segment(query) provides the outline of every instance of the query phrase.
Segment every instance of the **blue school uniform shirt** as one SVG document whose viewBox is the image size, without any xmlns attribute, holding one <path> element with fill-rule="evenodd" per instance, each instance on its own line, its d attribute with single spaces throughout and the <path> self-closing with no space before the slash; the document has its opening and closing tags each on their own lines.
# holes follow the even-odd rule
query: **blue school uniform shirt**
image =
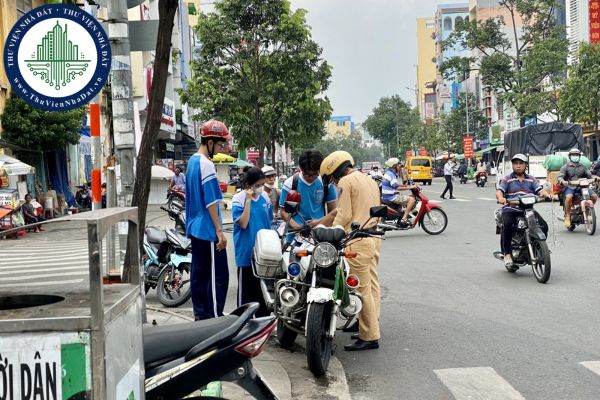
<svg viewBox="0 0 600 400">
<path fill-rule="evenodd" d="M 234 234 L 233 232 L 236 263 L 238 267 L 247 267 L 251 266 L 251 259 L 257 234 L 260 229 L 270 229 L 273 216 L 272 206 L 269 198 L 267 194 L 263 192 L 259 197 L 250 201 L 250 215 L 248 224 L 244 230 L 237 222 L 245 210 L 247 194 L 244 190 L 234 195 L 232 202 L 232 217 L 234 222 Z"/>
<path fill-rule="evenodd" d="M 337 197 L 335 186 L 332 184 L 329 185 L 327 198 L 323 202 L 324 194 L 324 187 L 323 182 L 320 176 L 310 184 L 306 183 L 300 173 L 298 180 L 297 192 L 301 195 L 300 209 L 298 214 L 293 218 L 296 223 L 302 224 L 302 217 L 305 220 L 317 220 L 325 216 L 326 211 L 324 208 L 324 203 L 330 203 L 335 201 Z M 293 176 L 285 181 L 282 187 L 281 194 L 279 202 L 279 206 L 283 209 L 288 193 L 292 190 Z"/>
<path fill-rule="evenodd" d="M 209 213 L 208 207 L 216 203 L 221 202 L 223 198 L 218 182 L 214 165 L 208 158 L 200 154 L 194 154 L 189 160 L 186 175 L 186 228 L 187 236 L 206 241 L 217 242 L 216 230 Z M 221 217 L 220 208 L 218 208 L 219 214 L 219 221 L 222 222 Z"/>
</svg>

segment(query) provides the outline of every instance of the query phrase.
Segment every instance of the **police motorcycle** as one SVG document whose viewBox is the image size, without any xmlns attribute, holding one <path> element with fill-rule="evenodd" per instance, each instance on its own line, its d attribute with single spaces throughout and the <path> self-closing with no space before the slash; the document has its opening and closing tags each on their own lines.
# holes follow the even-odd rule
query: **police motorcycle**
<svg viewBox="0 0 600 400">
<path fill-rule="evenodd" d="M 277 319 L 277 337 L 283 348 L 292 347 L 298 334 L 306 335 L 306 353 L 309 370 L 317 377 L 326 373 L 333 351 L 333 340 L 339 321 L 347 326 L 362 309 L 362 300 L 357 291 L 360 284 L 359 278 L 351 273 L 347 259 L 356 257 L 357 253 L 345 249 L 355 239 L 384 235 L 384 231 L 370 230 L 353 223 L 351 232 L 347 234 L 343 228 L 339 227 L 328 228 L 323 226 L 312 227 L 306 224 L 298 229 L 289 229 L 289 220 L 299 212 L 300 195 L 292 191 L 287 197 L 284 209 L 289 215 L 281 240 L 277 232 L 270 230 L 262 230 L 258 232 L 252 264 L 255 276 L 261 278 L 261 289 L 268 308 L 272 309 Z M 373 207 L 371 211 L 371 218 L 385 217 L 387 211 L 387 207 Z M 296 234 L 293 243 L 288 244 L 286 240 L 287 234 Z"/>
<path fill-rule="evenodd" d="M 240 307 L 228 315 L 212 319 L 173 325 L 155 326 L 145 326 L 143 332 L 143 344 L 145 368 L 145 396 L 146 400 L 197 399 L 205 397 L 188 397 L 212 381 L 227 381 L 235 383 L 255 398 L 261 400 L 277 399 L 276 395 L 268 384 L 254 368 L 251 360 L 262 352 L 276 325 L 275 317 L 252 318 L 259 307 L 258 303 L 250 303 Z"/>
<path fill-rule="evenodd" d="M 569 231 L 573 231 L 577 225 L 585 225 L 586 231 L 589 235 L 594 235 L 596 230 L 596 216 L 594 208 L 594 203 L 592 200 L 589 192 L 591 184 L 599 178 L 583 178 L 573 181 L 567 181 L 567 186 L 572 188 L 579 189 L 575 191 L 572 201 L 570 213 L 570 217 L 571 225 L 567 228 Z M 564 196 L 561 192 L 560 196 L 560 200 L 564 208 Z"/>
<path fill-rule="evenodd" d="M 550 253 L 546 241 L 546 236 L 543 232 L 534 211 L 534 204 L 545 201 L 545 198 L 530 194 L 520 196 L 515 200 L 508 201 L 507 204 L 525 211 L 523 215 L 517 217 L 516 222 L 513 227 L 512 246 L 512 252 L 513 266 L 506 266 L 507 272 L 515 273 L 520 267 L 531 265 L 534 276 L 539 283 L 546 283 L 549 279 L 551 271 L 551 262 Z M 495 213 L 496 225 L 496 232 L 500 234 L 502 227 L 502 214 L 501 209 L 497 209 Z M 504 261 L 504 256 L 501 251 L 494 252 L 494 257 L 500 260 Z"/>
<path fill-rule="evenodd" d="M 169 213 L 169 217 L 175 221 L 175 228 L 164 229 L 155 227 L 146 227 L 143 242 L 144 283 L 146 295 L 150 289 L 156 288 L 159 300 L 165 307 L 177 307 L 188 301 L 191 296 L 190 276 L 191 272 L 191 242 L 185 235 L 185 215 L 181 212 L 174 212 L 161 206 L 161 209 Z"/>
</svg>

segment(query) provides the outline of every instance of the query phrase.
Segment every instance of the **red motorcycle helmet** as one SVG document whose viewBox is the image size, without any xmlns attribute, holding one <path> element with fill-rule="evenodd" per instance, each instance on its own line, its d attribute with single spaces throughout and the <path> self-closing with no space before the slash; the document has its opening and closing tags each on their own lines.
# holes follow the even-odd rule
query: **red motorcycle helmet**
<svg viewBox="0 0 600 400">
<path fill-rule="evenodd" d="M 288 194 L 285 201 L 284 206 L 284 210 L 288 213 L 297 213 L 299 210 L 300 205 L 301 201 L 301 197 L 300 193 L 294 190 L 291 190 Z"/>
<path fill-rule="evenodd" d="M 225 124 L 220 121 L 216 120 L 209 120 L 202 125 L 201 130 L 201 137 L 206 138 L 222 139 L 229 142 L 232 138 Z"/>
</svg>

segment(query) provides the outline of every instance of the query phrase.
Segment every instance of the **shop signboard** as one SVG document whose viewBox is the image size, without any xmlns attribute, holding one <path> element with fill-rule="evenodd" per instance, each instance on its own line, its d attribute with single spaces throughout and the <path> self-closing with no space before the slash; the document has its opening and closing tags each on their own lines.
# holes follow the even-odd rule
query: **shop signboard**
<svg viewBox="0 0 600 400">
<path fill-rule="evenodd" d="M 473 137 L 471 136 L 465 136 L 464 138 L 463 136 L 463 141 L 464 155 L 465 159 L 472 159 L 474 156 L 473 141 Z"/>
<path fill-rule="evenodd" d="M 590 43 L 595 43 L 600 42 L 600 0 L 589 0 L 589 25 L 590 39 Z"/>
</svg>

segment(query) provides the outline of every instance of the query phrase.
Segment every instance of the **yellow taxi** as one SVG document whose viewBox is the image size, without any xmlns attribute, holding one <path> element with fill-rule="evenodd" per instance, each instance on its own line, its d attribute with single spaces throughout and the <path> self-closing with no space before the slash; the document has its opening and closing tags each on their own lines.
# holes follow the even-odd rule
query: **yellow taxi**
<svg viewBox="0 0 600 400">
<path fill-rule="evenodd" d="M 432 179 L 433 178 L 432 171 L 432 161 L 431 157 L 425 156 L 413 156 L 406 161 L 405 168 L 407 177 L 410 177 L 411 180 L 415 182 L 422 182 L 431 185 Z"/>
</svg>

